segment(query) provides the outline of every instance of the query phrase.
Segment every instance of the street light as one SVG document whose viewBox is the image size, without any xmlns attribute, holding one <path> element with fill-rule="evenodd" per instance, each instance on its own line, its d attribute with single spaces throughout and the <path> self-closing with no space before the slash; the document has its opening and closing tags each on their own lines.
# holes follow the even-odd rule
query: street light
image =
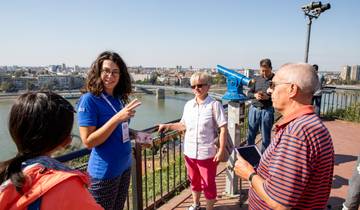
<svg viewBox="0 0 360 210">
<path fill-rule="evenodd" d="M 330 3 L 323 4 L 319 1 L 317 2 L 312 2 L 308 4 L 301 7 L 301 8 L 306 16 L 308 17 L 308 21 L 307 25 L 308 25 L 307 33 L 307 37 L 305 53 L 305 61 L 307 64 L 308 60 L 309 46 L 310 42 L 310 38 L 312 19 L 314 18 L 318 18 L 322 12 L 323 12 L 331 8 L 331 7 Z"/>
</svg>

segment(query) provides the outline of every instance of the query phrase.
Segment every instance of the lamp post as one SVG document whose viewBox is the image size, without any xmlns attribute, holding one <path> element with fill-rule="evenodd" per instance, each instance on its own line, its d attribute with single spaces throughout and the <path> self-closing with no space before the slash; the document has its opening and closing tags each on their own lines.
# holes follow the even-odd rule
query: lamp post
<svg viewBox="0 0 360 210">
<path fill-rule="evenodd" d="M 308 4 L 301 7 L 306 17 L 307 15 L 308 19 L 307 26 L 308 24 L 307 31 L 306 45 L 305 54 L 305 63 L 309 62 L 308 61 L 308 57 L 310 41 L 310 37 L 312 21 L 313 18 L 318 18 L 322 12 L 323 12 L 331 8 L 330 3 L 323 4 L 320 1 L 316 2 L 312 2 Z"/>
</svg>

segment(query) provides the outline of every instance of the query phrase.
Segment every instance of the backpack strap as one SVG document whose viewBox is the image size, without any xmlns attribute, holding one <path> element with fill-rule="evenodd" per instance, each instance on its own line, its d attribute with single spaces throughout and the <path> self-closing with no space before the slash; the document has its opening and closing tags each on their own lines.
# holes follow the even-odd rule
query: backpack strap
<svg viewBox="0 0 360 210">
<path fill-rule="evenodd" d="M 212 110 L 212 117 L 214 129 L 214 133 L 215 143 L 219 148 L 219 129 L 218 124 L 216 120 L 217 113 L 215 109 L 214 110 L 214 105 L 216 102 L 216 101 L 211 104 L 212 108 L 211 106 Z"/>
<path fill-rule="evenodd" d="M 214 102 L 211 104 L 212 108 L 212 115 L 213 123 L 216 127 L 216 130 L 218 128 L 218 124 L 216 120 L 217 113 L 215 109 L 214 110 L 214 105 L 216 102 L 217 101 Z"/>
</svg>

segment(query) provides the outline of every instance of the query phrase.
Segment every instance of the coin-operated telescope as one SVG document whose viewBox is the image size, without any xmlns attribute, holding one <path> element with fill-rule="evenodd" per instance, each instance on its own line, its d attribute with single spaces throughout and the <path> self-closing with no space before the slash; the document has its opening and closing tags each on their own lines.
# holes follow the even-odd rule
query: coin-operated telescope
<svg viewBox="0 0 360 210">
<path fill-rule="evenodd" d="M 235 101 L 243 101 L 247 100 L 247 98 L 243 92 L 243 87 L 244 85 L 248 86 L 252 84 L 253 80 L 239 73 L 234 71 L 235 70 L 228 69 L 220 65 L 217 65 L 217 70 L 218 72 L 226 77 L 227 86 L 227 90 L 223 97 L 222 98 L 226 100 Z"/>
</svg>

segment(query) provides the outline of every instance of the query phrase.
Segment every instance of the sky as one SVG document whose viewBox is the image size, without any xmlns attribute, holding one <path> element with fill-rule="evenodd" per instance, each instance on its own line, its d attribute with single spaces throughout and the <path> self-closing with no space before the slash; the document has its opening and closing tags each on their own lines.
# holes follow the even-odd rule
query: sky
<svg viewBox="0 0 360 210">
<path fill-rule="evenodd" d="M 180 65 L 185 68 L 192 66 L 193 68 L 214 67 L 218 64 L 231 68 L 258 68 L 259 60 L 263 58 L 270 58 L 275 69 L 288 62 L 304 62 L 307 28 L 307 20 L 300 6 L 312 2 L 301 0 L 133 0 L 0 0 L 0 66 L 8 65 L 29 66 L 44 66 L 64 63 L 68 66 L 78 65 L 88 67 L 102 51 L 111 50 L 119 53 L 128 66 L 163 67 L 174 67 Z M 340 71 L 342 66 L 360 64 L 360 0 L 329 0 L 321 3 L 331 3 L 331 9 L 326 11 L 313 21 L 310 40 L 309 63 L 317 63 L 322 71 Z"/>
</svg>

